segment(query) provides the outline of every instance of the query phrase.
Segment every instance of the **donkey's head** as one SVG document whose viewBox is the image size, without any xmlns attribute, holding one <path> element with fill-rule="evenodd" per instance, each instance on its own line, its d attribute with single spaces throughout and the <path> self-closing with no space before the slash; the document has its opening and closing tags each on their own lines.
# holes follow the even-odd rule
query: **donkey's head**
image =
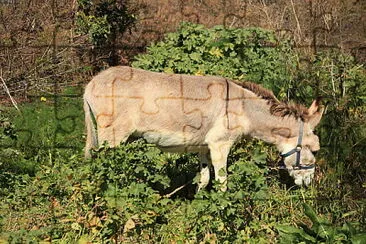
<svg viewBox="0 0 366 244">
<path fill-rule="evenodd" d="M 294 179 L 296 185 L 309 185 L 314 175 L 315 167 L 315 158 L 314 153 L 320 149 L 319 138 L 313 132 L 314 128 L 317 126 L 321 119 L 323 111 L 319 106 L 318 100 L 315 100 L 306 113 L 306 118 L 299 119 L 294 128 L 283 130 L 279 130 L 275 132 L 279 136 L 281 136 L 281 141 L 278 145 L 282 156 L 283 157 L 285 166 L 289 173 Z"/>
</svg>

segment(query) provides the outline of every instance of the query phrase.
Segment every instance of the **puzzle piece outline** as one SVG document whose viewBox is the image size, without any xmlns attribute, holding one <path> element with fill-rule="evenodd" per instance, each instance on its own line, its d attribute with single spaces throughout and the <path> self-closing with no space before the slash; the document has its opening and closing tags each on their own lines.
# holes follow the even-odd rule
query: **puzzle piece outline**
<svg viewBox="0 0 366 244">
<path fill-rule="evenodd" d="M 195 124 L 183 124 L 180 130 L 177 130 L 177 133 L 181 132 L 184 138 L 183 147 L 189 147 L 187 137 L 189 129 L 198 131 L 204 126 L 204 121 L 208 116 L 201 108 L 200 102 L 209 102 L 214 99 L 218 99 L 222 102 L 226 103 L 225 113 L 226 119 L 225 126 L 227 130 L 232 131 L 243 129 L 243 126 L 240 122 L 240 118 L 244 116 L 245 112 L 242 106 L 243 102 L 248 99 L 262 99 L 259 97 L 245 97 L 244 88 L 240 89 L 240 94 L 230 94 L 230 87 L 234 85 L 227 79 L 219 77 L 212 77 L 215 81 L 207 83 L 203 90 L 206 91 L 203 96 L 189 95 L 185 94 L 185 80 L 188 76 L 180 74 L 152 73 L 165 79 L 170 78 L 179 84 L 179 95 L 159 95 L 149 99 L 139 94 L 133 95 L 122 95 L 118 94 L 118 88 L 115 87 L 118 82 L 128 82 L 136 79 L 134 73 L 134 69 L 128 66 L 127 78 L 124 78 L 119 75 L 113 79 L 109 86 L 109 93 L 101 95 L 97 92 L 98 88 L 94 81 L 92 84 L 92 95 L 98 98 L 111 98 L 107 101 L 112 105 L 108 106 L 109 111 L 96 114 L 98 128 L 106 128 L 112 126 L 114 120 L 116 115 L 116 100 L 121 99 L 126 99 L 137 100 L 133 103 L 138 103 L 139 112 L 146 115 L 157 115 L 165 109 L 161 103 L 169 101 L 180 101 L 181 112 L 183 116 L 187 116 L 196 114 L 200 122 Z M 116 145 L 115 129 L 113 125 L 113 144 Z M 162 130 L 156 130 L 150 129 L 146 132 L 159 132 Z M 149 112 L 146 108 L 147 103 L 151 104 Z M 151 82 L 159 81 L 159 79 L 153 78 Z M 198 81 L 200 76 L 194 76 Z M 103 116 L 107 123 L 103 123 Z M 141 70 L 136 72 L 143 72 Z"/>
</svg>

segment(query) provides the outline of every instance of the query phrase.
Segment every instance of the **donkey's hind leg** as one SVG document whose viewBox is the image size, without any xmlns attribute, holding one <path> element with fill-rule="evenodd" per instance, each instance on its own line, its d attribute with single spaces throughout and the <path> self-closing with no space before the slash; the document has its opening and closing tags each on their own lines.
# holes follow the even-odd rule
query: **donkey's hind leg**
<svg viewBox="0 0 366 244">
<path fill-rule="evenodd" d="M 210 179 L 210 173 L 211 161 L 209 157 L 210 156 L 209 153 L 205 152 L 201 152 L 200 154 L 199 152 L 200 162 L 200 179 L 197 190 L 198 191 L 205 188 L 209 183 Z"/>
</svg>

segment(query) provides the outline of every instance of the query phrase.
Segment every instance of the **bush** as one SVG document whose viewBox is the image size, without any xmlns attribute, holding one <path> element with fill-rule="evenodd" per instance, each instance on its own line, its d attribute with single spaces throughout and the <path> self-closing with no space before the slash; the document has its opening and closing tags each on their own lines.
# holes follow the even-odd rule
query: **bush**
<svg viewBox="0 0 366 244">
<path fill-rule="evenodd" d="M 237 29 L 226 29 L 221 26 L 215 27 L 211 29 L 207 29 L 200 25 L 188 23 L 183 23 L 175 33 L 168 34 L 164 41 L 154 44 L 147 48 L 147 53 L 136 56 L 136 61 L 132 63 L 132 66 L 148 70 L 162 72 L 168 72 L 201 75 L 213 75 L 222 76 L 238 80 L 246 80 L 262 84 L 276 93 L 279 94 L 291 78 L 291 73 L 289 67 L 295 65 L 294 58 L 289 51 L 290 47 L 289 42 L 283 41 L 279 41 L 275 36 L 273 32 L 259 28 Z"/>
<path fill-rule="evenodd" d="M 127 1 L 106 0 L 99 1 L 87 0 L 78 0 L 78 10 L 76 16 L 77 29 L 79 33 L 88 35 L 90 42 L 94 45 L 99 46 L 116 44 L 116 39 L 120 37 L 128 30 L 133 27 L 136 20 L 132 10 L 128 8 L 128 4 Z"/>
</svg>

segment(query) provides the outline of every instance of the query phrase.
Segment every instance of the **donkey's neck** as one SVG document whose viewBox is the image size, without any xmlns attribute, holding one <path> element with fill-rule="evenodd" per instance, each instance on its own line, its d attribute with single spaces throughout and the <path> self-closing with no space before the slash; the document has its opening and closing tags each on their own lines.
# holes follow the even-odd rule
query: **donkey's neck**
<svg viewBox="0 0 366 244">
<path fill-rule="evenodd" d="M 288 134 L 288 137 L 292 137 L 297 136 L 298 132 L 298 121 L 294 118 L 290 116 L 283 117 L 275 116 L 270 113 L 270 105 L 267 100 L 259 98 L 255 99 L 252 99 L 244 104 L 248 117 L 247 116 L 249 126 L 248 135 L 252 137 L 260 139 L 269 143 L 278 145 L 280 143 L 278 140 L 278 133 L 280 130 L 282 134 Z"/>
</svg>

